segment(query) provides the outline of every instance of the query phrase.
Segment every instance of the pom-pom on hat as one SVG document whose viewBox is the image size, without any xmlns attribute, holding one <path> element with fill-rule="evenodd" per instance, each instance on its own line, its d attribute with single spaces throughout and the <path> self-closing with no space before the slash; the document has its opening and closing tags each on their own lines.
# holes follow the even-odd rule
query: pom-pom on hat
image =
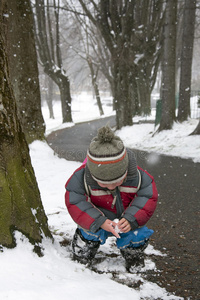
<svg viewBox="0 0 200 300">
<path fill-rule="evenodd" d="M 100 183 L 109 184 L 117 182 L 123 179 L 127 173 L 128 165 L 128 157 L 126 149 L 121 139 L 117 136 L 114 133 L 109 126 L 104 126 L 98 130 L 98 134 L 91 142 L 87 154 L 87 165 L 90 172 L 93 178 Z"/>
</svg>

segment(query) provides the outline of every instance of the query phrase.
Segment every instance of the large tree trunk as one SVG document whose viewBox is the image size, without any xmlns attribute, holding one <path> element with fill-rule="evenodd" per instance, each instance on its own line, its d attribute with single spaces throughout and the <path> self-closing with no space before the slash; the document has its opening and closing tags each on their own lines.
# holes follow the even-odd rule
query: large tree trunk
<svg viewBox="0 0 200 300">
<path fill-rule="evenodd" d="M 8 22 L 8 29 L 7 38 L 8 40 L 9 68 L 10 77 L 17 103 L 17 109 L 19 118 L 28 143 L 30 143 L 37 139 L 44 139 L 45 128 L 44 121 L 41 110 L 41 101 L 39 84 L 37 60 L 34 35 L 33 22 L 33 15 L 30 0 L 7 0 L 7 5 L 9 17 Z"/>
<path fill-rule="evenodd" d="M 139 70 L 138 75 L 138 91 L 140 107 L 140 114 L 145 115 L 147 115 L 146 116 L 151 114 L 151 88 L 149 82 L 150 78 L 149 77 L 144 75 L 144 71 L 143 70 Z"/>
<path fill-rule="evenodd" d="M 196 0 L 185 0 L 184 14 L 183 19 L 183 36 L 182 41 L 181 64 L 180 82 L 179 95 L 178 118 L 179 123 L 187 120 L 190 115 L 190 107 L 191 85 L 192 64 L 193 52 L 193 46 L 194 38 L 195 22 Z"/>
<path fill-rule="evenodd" d="M 149 115 L 151 112 L 151 94 L 156 80 L 158 67 L 160 64 L 160 59 L 162 51 L 161 42 L 163 35 L 163 26 L 164 16 L 163 1 L 135 1 L 134 16 L 135 29 L 136 34 L 132 36 L 134 37 L 132 42 L 134 46 L 135 52 L 132 57 L 134 57 L 134 62 L 137 66 L 135 74 L 136 79 L 137 77 L 138 95 L 140 103 L 140 113 L 144 115 Z"/>
<path fill-rule="evenodd" d="M 5 47 L 6 35 L 5 31 L 7 20 L 5 8 L 5 0 L 0 3 L 0 229 L 0 245 L 7 247 L 16 247 L 14 235 L 14 231 L 17 230 L 23 233 L 29 239 L 31 243 L 35 245 L 35 250 L 41 255 L 39 244 L 44 236 L 52 238 L 51 234 L 48 228 L 46 216 L 42 204 L 36 180 L 30 159 L 28 146 L 21 128 L 17 114 L 16 104 L 12 90 L 8 73 L 8 68 Z"/>
<path fill-rule="evenodd" d="M 161 90 L 162 108 L 161 122 L 158 131 L 171 129 L 175 118 L 175 73 L 176 51 L 176 26 L 177 0 L 175 1 L 167 0 L 166 7 L 166 15 L 164 33 L 164 49 L 162 65 L 162 86 Z"/>
<path fill-rule="evenodd" d="M 116 112 L 116 117 L 117 129 L 119 129 L 123 127 L 124 126 L 130 126 L 133 124 L 132 119 L 132 104 L 131 93 L 129 93 L 129 84 L 131 84 L 131 79 L 129 76 L 130 73 L 128 68 L 127 67 L 124 59 L 122 59 L 122 61 L 117 65 L 116 61 L 113 69 L 114 87 L 114 105 Z"/>
</svg>

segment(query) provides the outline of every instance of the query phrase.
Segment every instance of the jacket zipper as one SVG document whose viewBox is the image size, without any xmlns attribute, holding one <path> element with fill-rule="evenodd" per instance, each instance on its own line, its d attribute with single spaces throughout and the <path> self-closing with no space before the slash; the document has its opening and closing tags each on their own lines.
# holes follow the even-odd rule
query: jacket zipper
<svg viewBox="0 0 200 300">
<path fill-rule="evenodd" d="M 113 209 L 116 203 L 117 196 L 115 195 L 113 198 L 112 204 L 111 207 Z"/>
</svg>

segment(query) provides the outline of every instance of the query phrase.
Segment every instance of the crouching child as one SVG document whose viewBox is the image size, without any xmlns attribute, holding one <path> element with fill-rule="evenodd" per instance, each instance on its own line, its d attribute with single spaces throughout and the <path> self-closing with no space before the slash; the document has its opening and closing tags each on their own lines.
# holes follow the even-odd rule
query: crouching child
<svg viewBox="0 0 200 300">
<path fill-rule="evenodd" d="M 149 238 L 153 234 L 153 230 L 147 228 L 146 224 L 153 214 L 156 207 L 158 195 L 154 179 L 148 172 L 138 167 L 134 153 L 129 149 L 125 147 L 121 139 L 115 135 L 108 125 L 99 129 L 98 134 L 91 142 L 87 154 L 87 161 L 78 168 L 69 179 L 66 184 L 65 202 L 69 213 L 74 221 L 78 224 L 73 238 L 72 245 L 73 258 L 81 263 L 86 264 L 94 258 L 100 245 L 104 244 L 109 236 L 115 236 L 117 246 L 125 260 L 127 271 L 131 271 L 131 267 L 144 267 L 144 251 L 148 244 Z"/>
</svg>

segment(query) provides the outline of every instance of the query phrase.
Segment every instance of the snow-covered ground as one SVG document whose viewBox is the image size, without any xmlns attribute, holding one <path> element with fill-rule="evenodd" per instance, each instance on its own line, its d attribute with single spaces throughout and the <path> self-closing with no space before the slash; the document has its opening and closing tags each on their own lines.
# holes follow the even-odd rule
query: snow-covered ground
<svg viewBox="0 0 200 300">
<path fill-rule="evenodd" d="M 40 258 L 32 252 L 32 246 L 24 236 L 20 233 L 16 232 L 17 247 L 14 249 L 4 249 L 4 252 L 0 254 L 0 264 L 1 268 L 0 277 L 0 300 L 56 300 L 54 299 L 64 300 L 68 299 L 75 300 L 88 300 L 92 299 L 109 300 L 120 300 L 124 298 L 128 300 L 151 299 L 182 299 L 169 294 L 157 285 L 144 280 L 143 283 L 139 289 L 128 288 L 127 286 L 117 283 L 110 279 L 110 274 L 104 274 L 100 275 L 91 271 L 84 266 L 70 259 L 70 254 L 65 247 L 61 247 L 59 243 L 64 236 L 72 237 L 76 226 L 70 217 L 65 207 L 64 201 L 65 183 L 74 170 L 81 165 L 79 162 L 72 162 L 61 159 L 56 156 L 53 151 L 45 142 L 35 141 L 30 146 L 30 154 L 41 194 L 41 198 L 47 215 L 49 224 L 55 239 L 54 245 L 47 239 L 43 240 L 44 256 Z M 183 124 L 175 124 L 173 130 L 161 132 L 152 137 L 152 133 L 155 131 L 154 124 L 139 124 L 123 128 L 116 133 L 123 139 L 126 146 L 132 147 L 144 150 L 191 158 L 196 162 L 200 162 L 200 136 L 188 136 L 197 126 L 198 120 L 191 119 Z M 75 123 L 85 120 L 89 120 L 99 117 L 98 109 L 91 97 L 86 94 L 83 94 L 73 100 L 72 105 L 73 119 Z M 43 113 L 46 124 L 46 133 L 48 134 L 53 130 L 59 129 L 68 126 L 74 126 L 74 124 L 62 125 L 61 111 L 59 103 L 54 104 L 55 119 L 51 121 L 48 117 L 48 111 L 46 106 L 43 107 Z M 161 256 L 166 254 L 158 251 L 149 245 L 146 251 L 148 255 L 152 254 Z M 106 116 L 111 115 L 112 111 L 111 106 L 104 105 L 104 111 Z M 153 262 L 149 259 L 146 265 L 147 269 L 156 268 Z M 110 251 L 110 240 L 103 246 L 105 251 Z"/>
</svg>

